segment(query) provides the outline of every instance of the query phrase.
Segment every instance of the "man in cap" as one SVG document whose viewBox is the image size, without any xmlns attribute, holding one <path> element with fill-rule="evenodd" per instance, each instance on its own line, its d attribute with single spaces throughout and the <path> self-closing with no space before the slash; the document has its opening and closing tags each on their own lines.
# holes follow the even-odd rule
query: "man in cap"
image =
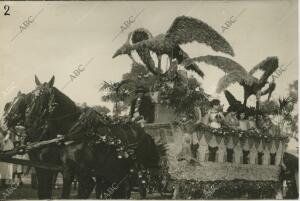
<svg viewBox="0 0 300 201">
<path fill-rule="evenodd" d="M 132 101 L 131 106 L 130 113 L 130 117 L 132 121 L 139 121 L 143 119 L 146 123 L 153 123 L 154 121 L 154 104 L 152 101 L 152 99 L 149 94 L 149 90 L 143 87 L 139 87 L 135 90 L 136 96 L 136 98 Z"/>
</svg>

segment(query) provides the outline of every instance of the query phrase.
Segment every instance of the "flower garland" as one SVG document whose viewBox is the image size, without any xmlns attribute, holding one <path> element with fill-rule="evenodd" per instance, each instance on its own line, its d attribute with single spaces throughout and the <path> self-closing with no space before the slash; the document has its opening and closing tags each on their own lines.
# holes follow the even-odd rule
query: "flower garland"
<svg viewBox="0 0 300 201">
<path fill-rule="evenodd" d="M 275 198 L 276 191 L 280 188 L 280 183 L 275 181 L 257 181 L 235 180 L 229 181 L 223 180 L 215 181 L 211 181 L 203 182 L 205 181 L 184 180 L 172 181 L 173 189 L 178 188 L 178 194 L 181 199 L 223 199 L 242 198 L 242 197 L 250 199 L 267 198 Z"/>
<path fill-rule="evenodd" d="M 270 141 L 274 139 L 277 140 L 286 140 L 289 138 L 286 136 L 274 136 L 267 132 L 267 131 L 255 129 L 242 130 L 238 129 L 233 129 L 228 127 L 214 128 L 208 126 L 204 124 L 201 123 L 196 126 L 196 130 L 203 132 L 211 133 L 218 136 L 233 136 L 241 138 L 248 138 L 265 139 L 266 141 Z"/>
<path fill-rule="evenodd" d="M 136 144 L 126 144 L 120 139 L 112 135 L 108 135 L 112 132 L 112 128 L 124 125 L 130 126 L 139 127 L 139 125 L 128 121 L 128 118 L 112 118 L 103 114 L 99 113 L 92 108 L 88 108 L 80 115 L 79 120 L 71 130 L 70 132 L 73 136 L 77 136 L 78 138 L 87 139 L 91 140 L 92 138 L 91 144 L 101 144 L 113 147 L 117 152 L 119 159 L 125 158 L 126 159 L 130 157 L 134 160 L 135 158 L 135 154 Z"/>
<path fill-rule="evenodd" d="M 118 158 L 120 159 L 124 158 L 126 159 L 130 157 L 134 159 L 135 157 L 134 153 L 135 151 L 135 147 L 134 145 L 129 147 L 130 146 L 127 146 L 119 139 L 112 137 L 111 137 L 107 135 L 102 136 L 96 135 L 95 145 L 96 144 L 103 144 L 107 145 L 112 146 L 114 147 L 118 154 Z"/>
</svg>

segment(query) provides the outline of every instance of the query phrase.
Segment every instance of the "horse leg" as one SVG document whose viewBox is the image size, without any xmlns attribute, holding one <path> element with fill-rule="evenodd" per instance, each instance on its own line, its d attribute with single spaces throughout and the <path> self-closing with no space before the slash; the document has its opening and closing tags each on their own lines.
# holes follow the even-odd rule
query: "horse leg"
<svg viewBox="0 0 300 201">
<path fill-rule="evenodd" d="M 52 189 L 53 173 L 52 171 L 36 168 L 37 177 L 38 181 L 38 198 L 41 199 L 51 199 L 52 193 Z"/>
<path fill-rule="evenodd" d="M 95 183 L 93 179 L 90 175 L 86 174 L 79 174 L 79 178 L 78 193 L 78 198 L 81 199 L 85 199 L 89 198 L 90 195 L 95 185 Z"/>
<path fill-rule="evenodd" d="M 73 186 L 74 190 L 77 190 L 77 184 L 78 182 L 76 176 L 73 182 Z"/>
<path fill-rule="evenodd" d="M 146 186 L 140 183 L 139 185 L 139 189 L 140 199 L 145 199 L 146 198 L 147 190 Z"/>
<path fill-rule="evenodd" d="M 104 189 L 103 179 L 99 176 L 96 176 L 96 189 L 95 187 L 96 195 L 96 199 L 100 199 L 102 193 Z"/>
<path fill-rule="evenodd" d="M 72 186 L 72 183 L 74 179 L 75 173 L 74 169 L 72 167 L 66 166 L 63 169 L 63 186 L 62 193 L 61 195 L 62 199 L 67 199 L 69 198 Z"/>
<path fill-rule="evenodd" d="M 131 193 L 133 189 L 134 183 L 132 178 L 129 178 L 128 181 L 128 188 L 127 195 L 127 199 L 130 199 L 131 197 Z"/>
<path fill-rule="evenodd" d="M 55 189 L 57 187 L 56 183 L 58 175 L 58 172 L 54 172 L 53 174 L 52 185 L 52 189 Z"/>
<path fill-rule="evenodd" d="M 131 194 L 132 187 L 129 180 L 127 179 L 125 182 L 125 193 L 126 197 L 124 198 L 129 199 L 130 199 L 131 195 Z"/>
</svg>

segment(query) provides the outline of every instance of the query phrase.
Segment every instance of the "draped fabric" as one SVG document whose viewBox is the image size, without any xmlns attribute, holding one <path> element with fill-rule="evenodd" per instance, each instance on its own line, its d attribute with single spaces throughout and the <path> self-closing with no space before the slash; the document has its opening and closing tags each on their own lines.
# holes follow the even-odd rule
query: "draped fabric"
<svg viewBox="0 0 300 201">
<path fill-rule="evenodd" d="M 273 140 L 271 144 L 270 153 L 274 154 L 274 152 L 275 154 L 277 150 L 276 147 L 274 140 Z"/>
<path fill-rule="evenodd" d="M 280 142 L 279 145 L 276 156 L 275 160 L 275 164 L 278 165 L 281 163 L 283 154 L 284 152 L 282 144 L 282 142 Z"/>
<path fill-rule="evenodd" d="M 269 147 L 265 147 L 265 150 L 263 151 L 264 155 L 263 156 L 263 165 L 269 165 L 270 163 L 270 152 L 268 148 Z"/>
<path fill-rule="evenodd" d="M 249 142 L 247 138 L 244 143 L 243 150 L 248 151 L 250 150 L 249 146 Z"/>
<path fill-rule="evenodd" d="M 226 149 L 226 148 L 223 137 L 222 139 L 219 146 L 218 155 L 218 162 L 222 163 L 226 161 L 225 158 L 226 152 L 227 154 Z"/>
<path fill-rule="evenodd" d="M 200 139 L 199 146 L 200 144 L 198 155 L 199 153 L 199 158 L 200 162 L 202 162 L 206 160 L 206 156 L 208 152 L 208 144 L 206 140 L 205 135 L 201 135 L 203 136 Z"/>
<path fill-rule="evenodd" d="M 257 157 L 258 153 L 256 148 L 255 145 L 252 145 L 251 149 L 250 150 L 250 164 L 255 164 L 257 160 Z"/>
<path fill-rule="evenodd" d="M 242 153 L 243 155 L 242 150 L 240 143 L 239 141 L 235 146 L 234 149 L 234 155 L 235 163 L 239 164 L 243 161 L 241 161 L 242 157 Z"/>
</svg>

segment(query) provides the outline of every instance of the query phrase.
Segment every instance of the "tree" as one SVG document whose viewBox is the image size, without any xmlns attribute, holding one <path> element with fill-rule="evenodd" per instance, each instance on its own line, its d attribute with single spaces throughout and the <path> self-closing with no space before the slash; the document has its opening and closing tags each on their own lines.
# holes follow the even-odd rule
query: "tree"
<svg viewBox="0 0 300 201">
<path fill-rule="evenodd" d="M 289 96 L 296 102 L 298 102 L 298 80 L 296 80 L 292 82 L 289 86 Z"/>
<path fill-rule="evenodd" d="M 107 115 L 110 111 L 107 107 L 98 105 L 96 105 L 92 107 L 93 109 L 97 111 L 97 112 L 102 114 Z"/>
<path fill-rule="evenodd" d="M 296 114 L 292 115 L 291 119 L 290 120 L 291 130 L 293 134 L 292 137 L 298 141 L 298 111 L 296 111 Z M 290 83 L 289 90 L 289 95 L 294 102 L 294 104 L 295 106 L 298 102 L 298 80 L 295 80 L 291 85 Z M 295 108 L 296 110 L 298 107 Z M 293 108 L 294 110 L 294 106 Z"/>
<path fill-rule="evenodd" d="M 99 90 L 106 91 L 108 92 L 103 96 L 102 95 L 102 100 L 106 102 L 114 102 L 113 115 L 117 117 L 121 114 L 121 112 L 127 109 L 126 104 L 124 104 L 124 100 L 129 96 L 128 92 L 125 90 L 121 90 L 121 86 L 126 83 L 125 81 L 117 82 L 108 82 L 104 81 L 101 86 Z"/>
<path fill-rule="evenodd" d="M 297 92 L 298 88 L 298 82 L 297 80 L 290 84 L 289 91 L 289 93 L 287 97 L 282 97 L 277 99 L 267 100 L 261 103 L 261 107 L 260 110 L 264 113 L 270 115 L 272 115 L 274 124 L 277 126 L 279 131 L 283 133 L 283 129 L 286 125 L 290 126 L 290 135 L 297 140 L 298 140 L 298 113 L 297 111 L 295 115 L 294 113 L 295 107 L 298 101 L 298 96 Z"/>
<path fill-rule="evenodd" d="M 159 89 L 163 103 L 173 108 L 177 114 L 184 114 L 185 116 L 193 118 L 194 112 L 194 107 L 200 107 L 202 113 L 206 113 L 210 106 L 208 97 L 210 96 L 205 93 L 202 87 L 201 83 L 198 82 L 196 78 L 192 77 L 188 77 L 178 73 L 177 77 L 173 83 L 165 83 L 163 82 Z M 186 71 L 181 72 L 185 73 Z"/>
<path fill-rule="evenodd" d="M 142 64 L 137 63 L 133 63 L 130 73 L 126 73 L 122 76 L 122 80 L 118 82 L 103 82 L 101 86 L 100 85 L 100 90 L 108 92 L 102 97 L 102 101 L 109 102 L 113 102 L 114 104 L 113 112 L 114 116 L 118 116 L 130 106 L 131 102 L 135 98 L 135 90 L 141 86 L 145 88 L 152 89 L 157 81 L 157 77 L 150 73 L 149 72 L 146 67 Z"/>
<path fill-rule="evenodd" d="M 138 63 L 132 63 L 132 67 L 130 72 L 129 73 L 125 73 L 122 77 L 122 80 L 130 80 L 130 83 L 123 87 L 123 89 L 126 89 L 131 92 L 130 94 L 132 95 L 136 88 L 141 87 L 147 88 L 147 89 L 151 90 L 154 86 L 155 84 L 159 82 L 159 81 L 158 77 L 154 75 L 149 72 L 145 65 Z"/>
</svg>

